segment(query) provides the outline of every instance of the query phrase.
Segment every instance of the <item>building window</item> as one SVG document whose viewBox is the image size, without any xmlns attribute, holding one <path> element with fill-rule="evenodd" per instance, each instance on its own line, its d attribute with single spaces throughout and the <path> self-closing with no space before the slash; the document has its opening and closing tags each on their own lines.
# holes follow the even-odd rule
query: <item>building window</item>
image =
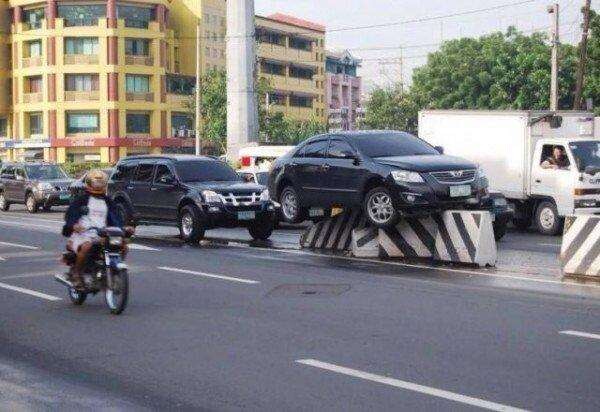
<svg viewBox="0 0 600 412">
<path fill-rule="evenodd" d="M 126 130 L 128 134 L 150 134 L 150 114 L 146 113 L 127 113 L 126 118 Z"/>
<path fill-rule="evenodd" d="M 65 91 L 95 91 L 99 90 L 99 76 L 95 74 L 66 74 L 65 77 Z"/>
<path fill-rule="evenodd" d="M 37 8 L 35 9 L 23 10 L 23 22 L 28 24 L 31 29 L 38 29 L 42 27 L 42 21 L 45 17 L 44 8 Z"/>
<path fill-rule="evenodd" d="M 58 17 L 64 19 L 64 27 L 81 26 L 96 26 L 98 23 L 98 18 L 106 17 L 106 6 L 98 4 L 99 5 L 60 5 L 57 7 Z"/>
<path fill-rule="evenodd" d="M 193 120 L 191 114 L 181 113 L 173 113 L 171 116 L 171 136 L 180 138 L 191 137 L 193 136 Z"/>
<path fill-rule="evenodd" d="M 150 45 L 150 41 L 147 39 L 140 39 L 127 38 L 125 41 L 125 54 L 133 56 L 149 56 Z"/>
<path fill-rule="evenodd" d="M 98 54 L 98 38 L 91 38 L 84 37 L 80 38 L 65 38 L 65 53 L 68 55 L 94 55 Z"/>
<path fill-rule="evenodd" d="M 296 66 L 290 66 L 290 71 L 289 73 L 290 77 L 306 79 L 312 79 L 314 73 L 313 69 L 308 68 L 304 68 Z"/>
<path fill-rule="evenodd" d="M 30 77 L 25 78 L 25 93 L 41 93 L 42 91 L 43 83 L 42 76 L 34 76 Z"/>
<path fill-rule="evenodd" d="M 259 42 L 284 46 L 286 45 L 286 40 L 284 35 L 274 32 L 263 29 L 257 29 L 257 37 Z"/>
<path fill-rule="evenodd" d="M 276 75 L 285 76 L 285 65 L 271 62 L 263 61 L 261 63 L 261 71 L 266 74 L 271 74 Z"/>
<path fill-rule="evenodd" d="M 282 93 L 276 92 L 275 92 L 268 93 L 268 97 L 267 95 L 269 105 L 276 105 L 285 106 L 286 104 L 286 95 Z"/>
<path fill-rule="evenodd" d="M 42 113 L 30 113 L 29 116 L 29 132 L 30 136 L 41 136 L 43 133 L 43 118 Z"/>
<path fill-rule="evenodd" d="M 289 47 L 291 48 L 308 51 L 312 51 L 312 42 L 309 40 L 297 37 L 290 37 Z"/>
<path fill-rule="evenodd" d="M 6 118 L 0 118 L 0 137 L 4 138 L 7 137 L 7 125 L 8 123 Z"/>
<path fill-rule="evenodd" d="M 99 113 L 67 113 L 66 115 L 67 131 L 66 129 L 67 134 L 90 133 L 95 133 L 99 132 Z"/>
<path fill-rule="evenodd" d="M 154 21 L 153 9 L 149 7 L 145 7 L 129 6 L 120 5 L 117 9 L 118 13 L 118 19 L 124 19 L 125 27 L 147 29 L 150 21 Z"/>
<path fill-rule="evenodd" d="M 128 74 L 126 77 L 126 93 L 150 93 L 150 77 L 145 75 L 132 75 Z"/>
<path fill-rule="evenodd" d="M 290 98 L 290 106 L 297 107 L 304 107 L 308 108 L 312 107 L 313 103 L 313 99 L 312 97 L 291 95 Z"/>
<path fill-rule="evenodd" d="M 194 94 L 195 86 L 195 77 L 189 76 L 167 75 L 166 80 L 167 84 L 166 85 L 167 93 L 173 94 L 186 95 L 190 95 Z"/>
<path fill-rule="evenodd" d="M 28 57 L 38 57 L 42 55 L 42 44 L 40 40 L 35 40 L 37 41 L 30 41 L 26 43 L 26 45 L 28 53 Z"/>
</svg>

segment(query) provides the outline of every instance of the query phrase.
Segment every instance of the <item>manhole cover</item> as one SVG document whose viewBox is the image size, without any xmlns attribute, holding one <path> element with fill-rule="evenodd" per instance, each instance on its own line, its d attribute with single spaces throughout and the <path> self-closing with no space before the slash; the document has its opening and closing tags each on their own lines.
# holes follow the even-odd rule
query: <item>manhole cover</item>
<svg viewBox="0 0 600 412">
<path fill-rule="evenodd" d="M 350 290 L 352 287 L 348 284 L 285 284 L 276 287 L 269 292 L 266 296 L 275 297 L 292 297 L 325 296 L 335 296 L 340 295 Z"/>
</svg>

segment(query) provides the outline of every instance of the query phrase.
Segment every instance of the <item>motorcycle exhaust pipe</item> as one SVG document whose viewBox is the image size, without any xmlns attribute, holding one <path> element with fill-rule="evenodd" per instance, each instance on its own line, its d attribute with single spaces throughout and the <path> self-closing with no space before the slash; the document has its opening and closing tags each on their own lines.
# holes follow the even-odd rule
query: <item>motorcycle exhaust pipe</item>
<svg viewBox="0 0 600 412">
<path fill-rule="evenodd" d="M 69 288 L 73 288 L 73 284 L 64 277 L 61 275 L 55 275 L 54 278 L 57 282 Z"/>
</svg>

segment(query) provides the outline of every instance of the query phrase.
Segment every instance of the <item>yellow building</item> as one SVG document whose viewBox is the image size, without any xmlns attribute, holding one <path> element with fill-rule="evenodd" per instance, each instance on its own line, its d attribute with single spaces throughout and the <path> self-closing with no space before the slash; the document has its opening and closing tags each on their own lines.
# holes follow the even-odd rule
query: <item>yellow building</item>
<svg viewBox="0 0 600 412">
<path fill-rule="evenodd" d="M 267 17 L 261 16 L 256 16 L 256 31 L 258 43 L 258 71 L 260 75 L 268 79 L 273 90 L 267 98 L 267 107 L 271 110 L 280 111 L 292 118 L 303 121 L 313 119 L 322 122 L 326 122 L 325 85 L 325 27 L 318 24 L 282 14 L 275 14 Z"/>
<path fill-rule="evenodd" d="M 51 161 L 87 161 L 114 162 L 127 154 L 156 153 L 194 147 L 193 119 L 189 109 L 195 83 L 196 63 L 196 27 L 200 25 L 201 72 L 216 68 L 225 69 L 226 0 L 0 0 L 0 160 L 44 159 Z M 267 98 L 270 110 L 279 110 L 296 119 L 325 121 L 324 72 L 324 27 L 288 16 L 274 15 L 267 17 L 257 17 L 259 72 L 270 80 L 274 90 Z"/>
</svg>

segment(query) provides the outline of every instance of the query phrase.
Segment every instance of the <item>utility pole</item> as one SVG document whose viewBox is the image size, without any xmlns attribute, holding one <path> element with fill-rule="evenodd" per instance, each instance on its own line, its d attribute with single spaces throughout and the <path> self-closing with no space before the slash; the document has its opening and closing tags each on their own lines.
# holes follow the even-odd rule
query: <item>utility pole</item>
<svg viewBox="0 0 600 412">
<path fill-rule="evenodd" d="M 201 27 L 200 18 L 198 18 L 196 34 L 196 80 L 195 87 L 196 91 L 195 96 L 195 153 L 198 157 L 202 153 L 201 130 L 201 76 Z"/>
<path fill-rule="evenodd" d="M 558 59 L 559 37 L 559 6 L 556 2 L 555 4 L 547 8 L 548 13 L 552 15 L 552 46 L 551 69 L 551 79 L 550 102 L 550 111 L 558 111 L 558 66 L 559 64 Z"/>
<path fill-rule="evenodd" d="M 587 43 L 589 27 L 591 0 L 586 0 L 583 10 L 583 27 L 582 36 L 580 44 L 580 54 L 577 73 L 575 94 L 573 106 L 573 110 L 580 110 L 582 101 L 582 92 L 584 84 L 584 79 L 586 71 L 587 55 Z"/>
</svg>

